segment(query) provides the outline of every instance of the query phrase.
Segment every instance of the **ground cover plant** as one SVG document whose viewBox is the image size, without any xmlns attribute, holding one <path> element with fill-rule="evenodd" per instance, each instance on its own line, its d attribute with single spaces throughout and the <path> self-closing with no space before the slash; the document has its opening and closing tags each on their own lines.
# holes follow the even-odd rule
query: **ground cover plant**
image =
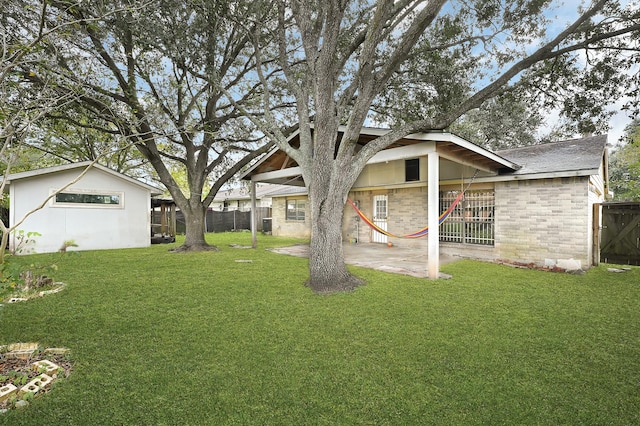
<svg viewBox="0 0 640 426">
<path fill-rule="evenodd" d="M 302 284 L 308 276 L 307 260 L 269 252 L 265 248 L 296 242 L 262 235 L 257 250 L 233 247 L 250 245 L 249 233 L 208 235 L 222 249 L 218 252 L 169 253 L 167 244 L 143 249 L 82 252 L 67 259 L 54 276 L 68 285 L 60 293 L 0 308 L 0 344 L 29 341 L 71 349 L 72 373 L 27 408 L 0 415 L 0 424 L 22 425 L 165 424 L 197 425 L 207 424 L 640 424 L 640 268 L 623 273 L 609 273 L 605 265 L 580 276 L 529 270 L 463 260 L 441 268 L 453 279 L 432 281 L 354 267 L 349 269 L 369 283 L 350 293 L 318 296 Z M 33 255 L 29 260 L 46 260 L 48 255 Z"/>
</svg>

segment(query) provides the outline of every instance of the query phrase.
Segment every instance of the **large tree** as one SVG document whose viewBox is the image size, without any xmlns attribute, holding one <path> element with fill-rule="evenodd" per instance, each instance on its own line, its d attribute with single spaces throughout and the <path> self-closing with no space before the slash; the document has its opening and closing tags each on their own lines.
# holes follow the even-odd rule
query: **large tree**
<svg viewBox="0 0 640 426">
<path fill-rule="evenodd" d="M 495 150 L 531 145 L 538 142 L 537 132 L 544 124 L 543 114 L 540 110 L 521 99 L 510 96 L 506 96 L 498 98 L 492 98 L 479 107 L 466 113 L 450 126 L 447 130 L 488 149 Z"/>
<path fill-rule="evenodd" d="M 45 23 L 51 25 L 62 22 L 74 22 L 67 31 L 48 38 L 41 50 L 56 63 L 37 63 L 28 78 L 36 89 L 46 78 L 55 79 L 60 92 L 81 92 L 72 108 L 57 111 L 48 117 L 74 127 L 91 129 L 114 137 L 123 136 L 134 144 L 149 162 L 186 218 L 186 237 L 182 250 L 209 249 L 204 237 L 205 212 L 221 186 L 233 178 L 235 174 L 270 147 L 240 114 L 239 107 L 249 105 L 260 93 L 259 86 L 252 82 L 252 51 L 247 31 L 263 24 L 257 11 L 250 26 L 228 17 L 242 15 L 251 3 L 242 1 L 149 0 L 143 4 L 125 0 L 88 2 L 67 0 L 10 0 L 12 4 L 35 5 L 48 4 Z M 179 166 L 185 171 L 189 188 L 183 191 L 170 172 Z M 223 94 L 231 94 L 233 102 L 226 100 Z M 18 22 L 27 29 L 32 22 Z"/>
<path fill-rule="evenodd" d="M 625 129 L 625 134 L 621 145 L 617 147 L 611 156 L 610 167 L 610 173 L 611 187 L 616 201 L 640 201 L 640 120 L 634 119 Z"/>
<path fill-rule="evenodd" d="M 44 76 L 40 81 L 38 91 L 31 90 L 28 80 L 35 75 L 34 69 L 51 61 L 43 52 L 42 46 L 52 37 L 69 29 L 73 22 L 46 23 L 47 4 L 42 4 L 37 7 L 26 7 L 22 4 L 2 2 L 0 6 L 0 169 L 2 176 L 0 183 L 0 202 L 4 207 L 8 203 L 5 192 L 7 177 L 11 172 L 32 168 L 34 163 L 42 165 L 48 160 L 43 160 L 41 152 L 30 147 L 28 141 L 37 138 L 41 124 L 47 116 L 62 108 L 67 108 L 83 94 L 69 90 L 59 91 L 55 79 Z M 77 177 L 52 193 L 36 207 L 10 225 L 7 217 L 0 220 L 0 268 L 2 270 L 10 234 L 19 228 L 27 217 L 43 207 L 55 194 L 76 182 L 89 170 L 90 166 Z M 19 23 L 30 22 L 28 29 Z M 95 160 L 103 157 L 96 152 Z M 101 19 L 109 18 L 103 15 Z"/>
<path fill-rule="evenodd" d="M 362 282 L 346 270 L 341 243 L 341 219 L 348 192 L 370 157 L 400 138 L 415 132 L 445 129 L 461 116 L 494 97 L 508 93 L 529 93 L 544 97 L 544 105 L 564 108 L 578 118 L 601 112 L 602 100 L 615 95 L 624 82 L 618 73 L 637 61 L 637 56 L 624 54 L 638 45 L 638 12 L 633 4 L 624 9 L 617 1 L 597 0 L 587 6 L 569 10 L 571 17 L 566 22 L 549 18 L 560 11 L 553 1 L 524 0 L 510 1 L 487 0 L 465 1 L 428 0 L 370 1 L 334 0 L 277 0 L 273 3 L 278 16 L 277 28 L 263 28 L 279 38 L 278 54 L 272 58 L 260 42 L 260 32 L 255 32 L 256 59 L 266 92 L 285 86 L 295 103 L 295 116 L 299 124 L 300 146 L 290 146 L 284 133 L 277 131 L 281 116 L 269 113 L 277 100 L 266 96 L 259 112 L 266 113 L 266 120 L 254 119 L 299 166 L 309 195 L 311 212 L 310 275 L 309 284 L 317 293 L 353 289 Z M 357 141 L 361 127 L 370 120 L 394 123 L 392 130 L 358 150 Z M 276 66 L 282 69 L 281 79 L 267 78 Z M 346 129 L 339 137 L 338 126 L 346 125 Z M 590 89 L 590 97 L 581 88 Z M 401 107 L 401 114 L 393 113 Z"/>
<path fill-rule="evenodd" d="M 129 140 L 125 136 L 117 134 L 108 134 L 88 127 L 70 126 L 63 122 L 44 118 L 39 124 L 33 135 L 25 140 L 24 150 L 40 157 L 40 162 L 33 162 L 31 168 L 34 164 L 39 167 L 48 165 L 63 164 L 74 162 L 91 161 L 98 159 L 98 163 L 120 173 L 133 177 L 150 180 L 154 170 L 148 166 L 148 162 Z M 52 113 L 47 115 L 59 116 L 60 112 Z"/>
</svg>

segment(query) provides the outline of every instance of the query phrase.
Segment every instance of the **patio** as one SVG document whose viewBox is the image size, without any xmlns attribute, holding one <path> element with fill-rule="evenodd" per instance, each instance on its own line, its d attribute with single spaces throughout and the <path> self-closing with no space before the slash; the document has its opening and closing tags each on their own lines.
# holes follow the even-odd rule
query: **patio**
<svg viewBox="0 0 640 426">
<path fill-rule="evenodd" d="M 403 274 L 421 278 L 428 278 L 427 265 L 428 256 L 426 250 L 417 250 L 395 246 L 389 247 L 383 244 L 367 243 L 361 243 L 353 244 L 345 243 L 343 246 L 346 264 L 369 268 L 391 273 Z M 292 246 L 272 249 L 274 252 L 301 257 L 308 257 L 309 247 L 306 243 Z M 458 260 L 451 256 L 440 255 L 440 265 Z M 440 273 L 439 278 L 451 278 L 446 274 Z"/>
</svg>

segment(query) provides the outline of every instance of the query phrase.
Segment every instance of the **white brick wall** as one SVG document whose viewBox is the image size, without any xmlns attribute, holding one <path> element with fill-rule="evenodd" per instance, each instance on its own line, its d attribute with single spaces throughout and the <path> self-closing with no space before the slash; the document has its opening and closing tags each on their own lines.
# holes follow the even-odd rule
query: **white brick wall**
<svg viewBox="0 0 640 426">
<path fill-rule="evenodd" d="M 305 238 L 309 238 L 310 236 L 311 228 L 309 220 L 310 216 L 310 203 L 306 201 L 305 221 L 294 221 L 286 220 L 286 202 L 287 198 L 283 197 L 274 197 L 272 200 L 272 235 L 277 236 L 281 236 Z M 301 198 L 308 199 L 306 197 L 292 197 L 295 198 Z"/>
<path fill-rule="evenodd" d="M 555 262 L 560 259 L 577 259 L 584 268 L 590 266 L 591 229 L 590 222 L 592 206 L 589 197 L 588 177 L 563 178 L 502 182 L 495 183 L 495 247 L 469 244 L 441 243 L 440 248 L 442 254 L 488 260 L 503 259 L 513 261 L 543 265 L 551 260 Z M 359 201 L 361 210 L 368 217 L 372 216 L 373 194 L 388 194 L 388 230 L 400 236 L 417 231 L 427 224 L 427 197 L 426 186 L 402 189 L 390 189 L 382 191 L 357 191 L 350 193 L 351 199 Z M 273 235 L 310 237 L 310 223 L 285 221 L 285 198 L 273 198 Z M 356 221 L 356 212 L 347 204 L 343 218 L 343 240 L 348 242 L 357 236 L 359 242 L 370 243 L 372 230 L 362 221 Z M 388 238 L 394 245 L 427 251 L 427 237 L 415 239 Z"/>
<path fill-rule="evenodd" d="M 579 260 L 585 267 L 589 265 L 589 252 L 590 208 L 588 198 L 588 177 L 573 177 L 537 180 L 502 182 L 496 183 L 496 235 L 496 253 L 502 259 L 543 264 L 548 260 L 571 259 Z"/>
</svg>

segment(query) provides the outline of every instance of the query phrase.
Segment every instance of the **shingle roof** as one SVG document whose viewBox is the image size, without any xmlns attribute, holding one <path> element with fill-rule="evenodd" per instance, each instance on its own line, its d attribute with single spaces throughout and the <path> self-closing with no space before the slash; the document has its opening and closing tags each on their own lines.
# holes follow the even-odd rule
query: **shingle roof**
<svg viewBox="0 0 640 426">
<path fill-rule="evenodd" d="M 578 139 L 574 139 L 551 143 L 542 144 L 512 149 L 497 151 L 496 154 L 522 166 L 519 170 L 507 174 L 510 175 L 524 175 L 545 173 L 590 171 L 599 170 L 607 143 L 607 135 L 598 135 Z"/>
</svg>

